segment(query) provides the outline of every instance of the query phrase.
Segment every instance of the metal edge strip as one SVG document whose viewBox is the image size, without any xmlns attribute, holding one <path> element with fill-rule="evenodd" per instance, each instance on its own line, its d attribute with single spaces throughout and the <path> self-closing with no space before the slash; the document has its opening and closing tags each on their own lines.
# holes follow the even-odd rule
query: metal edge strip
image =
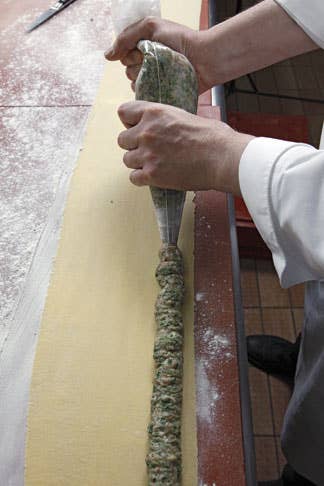
<svg viewBox="0 0 324 486">
<path fill-rule="evenodd" d="M 236 324 L 240 385 L 241 411 L 244 455 L 245 459 L 246 482 L 247 486 L 256 486 L 255 452 L 254 443 L 250 393 L 249 389 L 248 368 L 248 364 L 245 335 L 244 321 L 240 280 L 240 268 L 235 215 L 234 200 L 233 195 L 228 194 L 227 197 L 230 232 L 231 251 L 232 255 L 233 281 L 235 316 Z M 221 120 L 225 122 L 227 120 L 224 90 L 224 86 L 220 85 L 212 88 L 212 106 L 220 106 Z M 218 23 L 217 12 L 217 0 L 209 0 L 209 26 L 212 27 Z"/>
</svg>

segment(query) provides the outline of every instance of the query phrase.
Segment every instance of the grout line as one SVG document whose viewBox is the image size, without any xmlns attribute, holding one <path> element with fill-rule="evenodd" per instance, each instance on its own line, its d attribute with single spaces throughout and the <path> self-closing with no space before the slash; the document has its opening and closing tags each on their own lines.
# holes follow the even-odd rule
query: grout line
<svg viewBox="0 0 324 486">
<path fill-rule="evenodd" d="M 278 87 L 277 79 L 276 78 L 275 71 L 272 66 L 270 68 L 273 75 L 274 83 L 276 90 L 277 94 L 281 93 Z M 282 101 L 283 100 L 279 99 L 279 105 L 280 109 L 278 110 L 281 112 L 277 114 L 282 114 L 283 112 L 283 108 Z"/>
<path fill-rule="evenodd" d="M 298 81 L 297 70 L 296 66 L 292 66 L 292 68 L 294 75 L 296 83 L 297 88 L 297 92 L 299 96 L 301 90 L 298 85 Z M 302 104 L 302 111 L 304 116 L 307 116 L 305 109 L 305 105 L 303 101 Z"/>
<path fill-rule="evenodd" d="M 259 438 L 280 438 L 280 435 L 276 434 L 277 435 L 267 434 L 254 434 L 253 433 L 254 437 Z"/>
<path fill-rule="evenodd" d="M 272 423 L 273 437 L 276 435 L 275 433 L 274 408 L 273 399 L 272 395 L 271 388 L 270 378 L 268 374 L 266 374 L 267 385 L 271 414 Z M 278 441 L 274 440 L 275 452 L 276 456 L 277 472 L 278 476 L 280 475 L 279 456 L 278 451 L 277 442 Z M 257 286 L 259 298 L 260 304 L 261 302 L 261 294 L 260 290 L 259 273 L 257 266 L 256 267 L 256 272 Z M 262 305 L 260 309 L 261 319 L 261 326 L 263 334 L 264 334 L 263 309 Z"/>
<path fill-rule="evenodd" d="M 260 308 L 267 309 L 275 309 L 286 310 L 290 309 L 291 306 L 290 305 L 282 306 L 268 306 L 264 305 L 264 306 L 261 305 L 257 306 L 253 306 L 245 305 L 244 308 L 247 309 L 262 309 Z M 292 307 L 296 309 L 302 309 L 305 307 L 301 306 L 296 306 L 296 305 Z"/>
<path fill-rule="evenodd" d="M 294 315 L 293 309 L 291 296 L 290 289 L 288 289 L 288 297 L 290 305 L 290 311 L 292 319 L 293 329 L 294 330 L 295 340 L 297 337 L 297 330 Z"/>
</svg>

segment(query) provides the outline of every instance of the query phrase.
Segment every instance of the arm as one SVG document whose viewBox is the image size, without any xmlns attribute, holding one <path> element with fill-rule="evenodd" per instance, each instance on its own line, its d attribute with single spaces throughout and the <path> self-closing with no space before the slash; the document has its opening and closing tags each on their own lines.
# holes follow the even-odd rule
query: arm
<svg viewBox="0 0 324 486">
<path fill-rule="evenodd" d="M 265 67 L 286 59 L 317 49 L 318 47 L 297 23 L 273 0 L 266 0 L 249 9 L 202 33 L 203 38 L 202 43 L 205 49 L 205 54 L 202 58 L 205 64 L 202 69 L 211 69 L 210 78 L 210 85 L 220 84 L 245 74 Z M 217 62 L 210 63 L 211 59 Z"/>
<path fill-rule="evenodd" d="M 306 145 L 261 138 L 255 138 L 235 132 L 223 123 L 204 120 L 169 107 L 153 107 L 151 103 L 135 102 L 122 106 L 119 114 L 126 127 L 132 127 L 121 135 L 119 141 L 121 147 L 129 150 L 124 157 L 125 164 L 133 169 L 131 181 L 139 185 L 152 184 L 188 189 L 214 189 L 242 194 L 256 225 L 272 252 L 275 265 L 283 286 L 287 287 L 299 282 L 324 278 L 323 212 L 324 198 L 324 153 Z M 200 75 L 201 87 L 226 80 L 250 70 L 260 68 L 272 62 L 315 49 L 317 44 L 324 47 L 324 28 L 322 23 L 324 4 L 322 0 L 312 0 L 312 8 L 302 0 L 278 0 L 295 20 L 295 22 L 271 0 L 266 0 L 253 9 L 225 22 L 216 28 L 198 35 L 201 43 L 205 42 L 205 49 L 200 61 L 193 48 L 198 41 L 189 42 L 192 33 L 184 32 L 172 38 L 192 62 L 196 59 Z M 127 33 L 115 45 L 115 51 L 107 54 L 110 59 L 122 58 L 125 65 L 134 54 L 133 45 Z M 208 51 L 208 42 L 214 37 L 215 61 L 210 77 L 204 65 Z M 154 19 L 149 21 L 152 36 L 157 35 L 156 21 L 167 41 L 167 25 Z M 263 17 L 266 12 L 274 12 L 276 22 Z M 130 28 L 136 40 L 138 24 Z M 240 27 L 251 28 L 251 32 L 240 31 Z M 262 17 L 266 28 L 257 25 Z M 279 39 L 275 46 L 269 35 Z M 176 164 L 168 165 L 171 155 Z M 215 68 L 221 59 L 223 67 Z M 136 72 L 128 71 L 130 79 Z M 237 33 L 231 40 L 230 33 Z"/>
<path fill-rule="evenodd" d="M 145 19 L 127 28 L 117 39 L 113 47 L 106 55 L 109 60 L 120 60 L 125 64 L 128 77 L 134 81 L 138 73 L 141 61 L 140 53 L 135 48 L 139 39 L 148 38 L 161 41 L 186 54 L 198 70 L 201 92 L 210 85 L 290 56 L 316 48 L 315 44 L 293 20 L 272 0 L 266 0 L 249 10 L 205 32 L 196 32 L 174 23 L 154 18 Z M 225 128 L 223 124 L 203 120 L 161 107 L 159 116 L 164 117 L 164 123 L 154 124 L 155 120 L 150 114 L 153 109 L 148 104 L 143 107 L 141 115 L 136 121 L 137 129 L 123 134 L 119 139 L 120 146 L 128 151 L 123 160 L 128 167 L 134 169 L 130 176 L 133 183 L 140 185 L 153 184 L 163 187 L 169 187 L 191 189 L 215 189 L 240 194 L 238 171 L 241 156 L 249 141 L 253 138 Z M 187 147 L 196 147 L 197 154 L 190 150 L 192 161 L 200 161 L 198 165 L 188 164 L 180 152 L 180 145 L 174 141 L 174 132 L 167 132 L 165 127 L 169 124 L 177 127 L 178 139 L 183 140 L 186 154 Z M 138 108 L 130 104 L 120 110 L 120 114 L 122 121 Z M 171 147 L 172 159 L 178 163 L 167 169 L 168 159 L 167 147 Z M 136 140 L 129 141 L 133 131 L 148 133 L 149 137 L 138 136 Z M 183 163 L 186 163 L 186 171 L 180 169 Z M 198 130 L 188 130 L 190 124 Z M 302 0 L 279 0 L 297 2 Z M 159 146 L 157 140 L 165 141 Z"/>
<path fill-rule="evenodd" d="M 261 235 L 272 252 L 274 263 L 282 285 L 286 287 L 302 282 L 312 280 L 319 280 L 324 278 L 324 183 L 323 175 L 324 171 L 324 150 L 317 150 L 309 145 L 265 138 L 255 138 L 247 147 L 242 156 L 240 166 L 240 185 L 244 199 L 251 215 Z"/>
<path fill-rule="evenodd" d="M 126 66 L 127 75 L 133 82 L 136 78 L 141 64 L 141 56 L 136 49 L 137 42 L 141 39 L 146 38 L 155 41 L 159 41 L 186 55 L 196 69 L 200 84 L 201 93 L 216 84 L 220 84 L 247 73 L 265 67 L 273 63 L 319 48 L 304 31 L 274 0 L 265 0 L 259 4 L 224 22 L 208 30 L 197 32 L 169 21 L 156 18 L 146 18 L 130 26 L 117 38 L 113 47 L 106 54 L 107 60 L 121 60 Z"/>
</svg>

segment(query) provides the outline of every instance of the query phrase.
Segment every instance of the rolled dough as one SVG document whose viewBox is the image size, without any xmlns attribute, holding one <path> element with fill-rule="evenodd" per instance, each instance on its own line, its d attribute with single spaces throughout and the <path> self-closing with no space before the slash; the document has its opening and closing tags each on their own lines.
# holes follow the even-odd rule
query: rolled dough
<svg viewBox="0 0 324 486">
<path fill-rule="evenodd" d="M 145 460 L 152 384 L 154 327 L 154 303 L 158 290 L 154 275 L 160 241 L 152 203 L 148 188 L 136 188 L 129 183 L 127 170 L 122 163 L 122 151 L 117 147 L 116 138 L 122 127 L 115 112 L 119 104 L 133 98 L 121 65 L 109 63 L 89 123 L 86 139 L 72 182 L 65 213 L 58 253 L 54 267 L 42 321 L 32 380 L 27 434 L 25 486 L 32 486 L 102 486 L 141 486 L 147 484 Z M 193 353 L 193 212 L 192 197 L 188 193 L 179 244 L 184 254 L 186 290 L 184 313 L 185 337 L 183 427 L 183 485 L 191 486 L 197 485 L 194 370 Z M 170 0 L 162 2 L 163 16 L 196 28 L 199 20 L 200 3 L 196 0 L 182 0 L 175 3 Z"/>
</svg>

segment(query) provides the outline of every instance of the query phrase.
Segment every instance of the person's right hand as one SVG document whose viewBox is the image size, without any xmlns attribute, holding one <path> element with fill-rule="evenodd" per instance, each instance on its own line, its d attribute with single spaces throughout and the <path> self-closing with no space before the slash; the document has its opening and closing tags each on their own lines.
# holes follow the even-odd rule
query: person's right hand
<svg viewBox="0 0 324 486">
<path fill-rule="evenodd" d="M 199 83 L 199 92 L 202 93 L 211 87 L 207 74 L 207 69 L 204 69 L 204 59 L 208 54 L 207 50 L 204 46 L 204 31 L 196 31 L 176 23 L 155 17 L 147 17 L 127 27 L 117 38 L 113 46 L 105 54 L 106 59 L 110 61 L 120 60 L 126 67 L 126 75 L 132 82 L 132 87 L 134 90 L 134 84 L 140 70 L 142 61 L 142 55 L 136 47 L 139 40 L 150 40 L 162 43 L 176 51 L 185 55 L 192 64 L 196 71 Z"/>
</svg>

